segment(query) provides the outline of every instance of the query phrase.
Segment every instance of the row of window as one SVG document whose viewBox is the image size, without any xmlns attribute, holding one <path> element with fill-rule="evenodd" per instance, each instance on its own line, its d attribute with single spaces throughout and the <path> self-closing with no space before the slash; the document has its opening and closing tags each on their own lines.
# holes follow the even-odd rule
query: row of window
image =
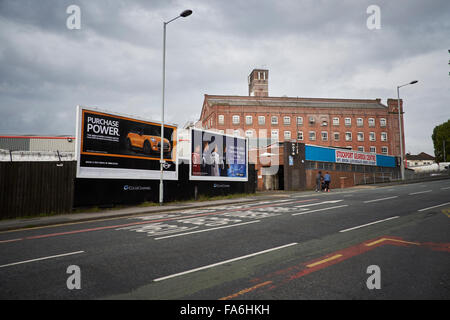
<svg viewBox="0 0 450 320">
<path fill-rule="evenodd" d="M 232 124 L 240 124 L 240 115 L 232 115 Z M 253 125 L 253 116 L 247 115 L 245 118 L 245 124 L 249 125 Z M 291 116 L 283 116 L 283 125 L 291 125 Z M 266 116 L 258 116 L 258 125 L 265 125 L 266 120 Z M 340 125 L 340 117 L 332 117 L 332 125 L 336 126 Z M 356 126 L 360 127 L 364 126 L 364 118 L 356 118 Z M 352 126 L 352 118 L 346 117 L 344 120 L 344 126 Z M 218 124 L 225 124 L 225 115 L 218 115 Z M 278 116 L 271 116 L 271 125 L 278 125 Z M 367 119 L 369 127 L 375 127 L 375 118 L 369 118 Z M 379 121 L 380 127 L 386 127 L 387 122 L 385 118 L 380 118 Z M 310 124 L 315 124 L 316 120 L 316 116 L 310 116 L 308 120 Z M 303 125 L 303 117 L 297 117 L 297 125 Z M 328 126 L 328 121 L 324 120 L 320 122 L 322 126 Z"/>
</svg>

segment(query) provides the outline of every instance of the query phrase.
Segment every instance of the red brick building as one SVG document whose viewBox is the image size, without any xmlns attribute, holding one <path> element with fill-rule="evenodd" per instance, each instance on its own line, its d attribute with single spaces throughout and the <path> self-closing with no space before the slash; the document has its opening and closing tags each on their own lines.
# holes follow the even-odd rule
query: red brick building
<svg viewBox="0 0 450 320">
<path fill-rule="evenodd" d="M 246 136 L 255 141 L 271 139 L 273 141 L 295 141 L 314 145 L 349 148 L 360 151 L 399 156 L 400 152 L 400 146 L 397 99 L 387 99 L 387 105 L 383 104 L 380 99 L 342 99 L 324 98 L 270 97 L 268 89 L 269 71 L 264 69 L 253 69 L 248 78 L 249 96 L 241 96 L 205 95 L 200 120 L 204 129 L 215 130 L 225 133 Z M 257 162 L 254 157 L 250 157 L 251 162 Z M 404 135 L 401 140 L 404 146 Z"/>
<path fill-rule="evenodd" d="M 249 77 L 249 96 L 235 96 L 205 95 L 203 106 L 200 119 L 204 129 L 215 129 L 225 133 L 238 134 L 252 138 L 270 138 L 282 141 L 297 141 L 309 144 L 338 147 L 345 147 L 357 150 L 397 156 L 400 155 L 400 145 L 398 121 L 397 99 L 387 99 L 387 105 L 382 104 L 380 99 L 343 99 L 321 98 L 268 97 L 268 70 L 254 69 Z M 402 139 L 404 145 L 404 135 Z"/>
</svg>

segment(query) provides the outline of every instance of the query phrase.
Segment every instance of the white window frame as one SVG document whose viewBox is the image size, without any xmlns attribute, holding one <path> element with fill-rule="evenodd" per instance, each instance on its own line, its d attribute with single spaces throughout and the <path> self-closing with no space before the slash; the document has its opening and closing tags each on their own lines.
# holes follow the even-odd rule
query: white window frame
<svg viewBox="0 0 450 320">
<path fill-rule="evenodd" d="M 309 131 L 309 140 L 311 141 L 315 141 L 316 139 L 316 132 L 314 131 Z M 310 135 L 313 134 L 313 136 Z"/>
<path fill-rule="evenodd" d="M 291 117 L 289 116 L 285 116 L 284 115 L 283 120 L 284 125 L 290 125 L 291 123 Z"/>
<path fill-rule="evenodd" d="M 273 125 L 277 125 L 278 123 L 278 116 L 271 116 L 271 124 Z"/>
<path fill-rule="evenodd" d="M 335 126 L 339 126 L 340 119 L 338 118 L 340 117 L 334 117 L 332 121 L 332 124 Z"/>
<path fill-rule="evenodd" d="M 225 116 L 223 115 L 218 115 L 218 124 L 223 125 L 225 122 Z"/>
<path fill-rule="evenodd" d="M 340 133 L 339 132 L 335 132 L 334 131 L 333 136 L 334 141 L 340 141 Z M 336 140 L 336 136 L 337 134 L 337 138 Z"/>
<path fill-rule="evenodd" d="M 278 129 L 272 129 L 271 132 L 271 139 L 275 139 L 273 138 L 279 139 L 279 133 Z"/>
<path fill-rule="evenodd" d="M 363 152 L 364 152 L 364 146 L 358 146 L 357 149 L 358 151 Z"/>
<path fill-rule="evenodd" d="M 316 117 L 312 116 L 307 117 L 309 118 L 309 123 L 311 124 L 315 124 L 315 118 Z"/>
<path fill-rule="evenodd" d="M 376 147 L 374 146 L 370 146 L 370 152 L 372 153 L 376 153 Z"/>
<path fill-rule="evenodd" d="M 263 116 L 258 116 L 258 124 L 261 125 L 265 125 L 265 118 L 267 117 Z"/>
<path fill-rule="evenodd" d="M 246 115 L 245 118 L 245 122 L 247 125 L 251 125 L 253 122 L 253 117 L 250 115 Z"/>
<path fill-rule="evenodd" d="M 376 141 L 376 133 L 374 132 L 369 132 L 369 141 Z"/>
<path fill-rule="evenodd" d="M 364 141 L 364 132 L 358 132 L 357 135 L 357 141 Z"/>
<path fill-rule="evenodd" d="M 362 127 L 364 125 L 364 121 L 363 118 L 357 118 L 356 121 L 358 127 Z"/>
<path fill-rule="evenodd" d="M 369 127 L 375 127 L 375 120 L 374 118 L 370 118 L 369 117 L 368 122 Z"/>
<path fill-rule="evenodd" d="M 326 131 L 322 131 L 321 134 L 321 140 L 324 141 L 328 141 L 328 132 Z M 324 134 L 326 135 L 325 140 L 324 138 Z"/>
<path fill-rule="evenodd" d="M 344 122 L 345 126 L 351 126 L 351 118 L 345 118 Z"/>
<path fill-rule="evenodd" d="M 290 142 L 291 138 L 291 131 L 287 130 L 285 131 L 284 132 L 284 140 L 289 140 Z M 288 138 L 287 136 L 288 133 Z"/>
<path fill-rule="evenodd" d="M 297 140 L 303 141 L 304 139 L 303 131 L 297 131 Z"/>
<path fill-rule="evenodd" d="M 253 130 L 249 129 L 250 130 L 246 130 L 245 135 L 247 137 L 252 138 L 253 136 Z"/>
<path fill-rule="evenodd" d="M 381 149 L 381 153 L 384 154 L 388 154 L 388 147 L 386 146 L 382 146 Z"/>
<path fill-rule="evenodd" d="M 232 124 L 239 124 L 240 122 L 240 116 L 238 115 L 233 115 L 232 118 Z"/>
<path fill-rule="evenodd" d="M 303 125 L 303 117 L 297 117 L 297 125 Z"/>
<path fill-rule="evenodd" d="M 389 141 L 388 140 L 387 132 L 381 132 L 381 137 L 380 141 L 387 142 L 385 141 Z"/>
<path fill-rule="evenodd" d="M 345 132 L 345 141 L 352 141 L 352 132 Z M 349 140 L 348 137 L 348 133 L 349 135 Z"/>
<path fill-rule="evenodd" d="M 380 118 L 380 127 L 386 127 L 387 123 L 387 122 L 386 118 Z"/>
</svg>

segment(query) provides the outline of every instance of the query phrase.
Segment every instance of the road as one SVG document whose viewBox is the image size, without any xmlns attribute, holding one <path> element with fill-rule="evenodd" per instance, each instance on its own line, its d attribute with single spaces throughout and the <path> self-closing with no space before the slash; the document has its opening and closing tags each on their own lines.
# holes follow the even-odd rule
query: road
<svg viewBox="0 0 450 320">
<path fill-rule="evenodd" d="M 294 193 L 274 195 L 272 200 L 156 214 L 9 231 L 0 233 L 0 299 L 220 299 L 224 300 L 293 299 L 450 299 L 450 180 L 437 181 L 385 187 L 369 187 L 347 190 L 334 190 L 329 193 Z M 78 266 L 80 277 L 73 280 L 80 285 L 79 289 L 68 289 L 68 278 L 75 274 L 68 266 Z M 369 290 L 368 282 L 378 286 Z M 374 273 L 372 266 L 376 266 L 379 270 Z"/>
</svg>

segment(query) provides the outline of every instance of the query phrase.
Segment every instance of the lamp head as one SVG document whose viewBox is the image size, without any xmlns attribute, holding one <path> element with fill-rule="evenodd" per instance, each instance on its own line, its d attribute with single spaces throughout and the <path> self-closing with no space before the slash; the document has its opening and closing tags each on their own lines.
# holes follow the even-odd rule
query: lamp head
<svg viewBox="0 0 450 320">
<path fill-rule="evenodd" d="M 182 17 L 186 17 L 192 14 L 192 10 L 191 10 L 187 9 L 189 10 L 185 10 L 179 15 Z"/>
</svg>

